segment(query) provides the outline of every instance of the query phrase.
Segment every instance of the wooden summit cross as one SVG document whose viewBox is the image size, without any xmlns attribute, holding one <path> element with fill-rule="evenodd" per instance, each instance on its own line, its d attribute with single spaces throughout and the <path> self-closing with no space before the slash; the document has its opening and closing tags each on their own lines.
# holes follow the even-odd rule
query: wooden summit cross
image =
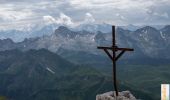
<svg viewBox="0 0 170 100">
<path fill-rule="evenodd" d="M 108 56 L 112 61 L 113 65 L 113 71 L 112 69 L 113 73 L 113 85 L 116 92 L 116 96 L 118 96 L 118 92 L 116 78 L 116 61 L 127 51 L 134 51 L 134 49 L 128 48 L 119 48 L 116 46 L 115 33 L 115 26 L 112 26 L 112 46 L 110 47 L 104 47 L 100 46 L 102 47 L 96 47 L 99 49 L 103 49 Z M 117 54 L 118 51 L 119 51 L 121 52 Z M 111 53 L 109 51 L 110 49 Z"/>
</svg>

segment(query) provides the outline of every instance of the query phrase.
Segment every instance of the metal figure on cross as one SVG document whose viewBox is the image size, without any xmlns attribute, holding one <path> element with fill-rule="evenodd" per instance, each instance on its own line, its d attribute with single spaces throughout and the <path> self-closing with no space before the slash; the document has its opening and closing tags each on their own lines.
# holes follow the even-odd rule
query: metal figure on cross
<svg viewBox="0 0 170 100">
<path fill-rule="evenodd" d="M 117 81 L 116 76 L 116 61 L 127 51 L 134 51 L 134 49 L 130 48 L 120 48 L 116 46 L 115 31 L 115 26 L 112 26 L 112 45 L 113 46 L 109 47 L 100 46 L 96 48 L 101 49 L 105 51 L 105 52 L 112 61 L 113 65 L 113 71 L 112 69 L 113 73 L 113 85 L 116 92 L 116 96 L 118 96 L 118 91 L 117 84 L 116 79 Z M 118 51 L 119 51 L 121 52 L 117 54 Z M 111 54 L 109 51 L 109 50 L 112 52 Z"/>
</svg>

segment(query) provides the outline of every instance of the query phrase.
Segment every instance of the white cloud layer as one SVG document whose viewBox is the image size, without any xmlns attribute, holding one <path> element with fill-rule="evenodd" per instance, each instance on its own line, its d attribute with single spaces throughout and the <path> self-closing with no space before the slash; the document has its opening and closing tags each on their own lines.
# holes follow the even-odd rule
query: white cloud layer
<svg viewBox="0 0 170 100">
<path fill-rule="evenodd" d="M 64 25 L 72 27 L 74 27 L 80 24 L 91 24 L 95 23 L 95 19 L 91 13 L 86 13 L 84 19 L 81 21 L 73 22 L 71 17 L 68 16 L 63 13 L 60 13 L 59 17 L 58 18 L 54 18 L 54 17 L 49 15 L 43 16 L 43 18 L 46 24 L 55 24 Z"/>
<path fill-rule="evenodd" d="M 29 24 L 33 24 L 41 23 L 41 25 L 44 21 L 48 23 L 56 23 L 74 26 L 78 24 L 79 23 L 99 23 L 103 22 L 113 24 L 119 25 L 128 24 L 140 24 L 138 25 L 145 24 L 170 24 L 170 0 L 37 0 L 39 1 L 33 0 L 0 0 L 0 23 L 1 23 L 0 27 L 6 28 L 5 27 L 5 26 L 10 27 L 23 26 Z"/>
<path fill-rule="evenodd" d="M 67 25 L 73 25 L 72 19 L 68 16 L 63 13 L 60 13 L 60 17 L 57 19 L 57 23 Z"/>
<path fill-rule="evenodd" d="M 49 15 L 45 16 L 43 16 L 43 18 L 46 24 L 54 24 L 52 23 L 58 24 L 70 26 L 73 26 L 75 24 L 71 21 L 73 20 L 68 16 L 63 13 L 60 13 L 60 15 L 57 19 Z"/>
<path fill-rule="evenodd" d="M 87 23 L 94 23 L 95 21 L 95 19 L 91 13 L 86 13 L 84 22 Z"/>
</svg>

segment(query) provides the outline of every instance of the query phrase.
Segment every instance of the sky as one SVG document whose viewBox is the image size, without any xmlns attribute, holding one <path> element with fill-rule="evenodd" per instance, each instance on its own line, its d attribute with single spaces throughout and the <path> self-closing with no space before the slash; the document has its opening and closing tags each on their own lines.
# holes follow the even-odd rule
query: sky
<svg viewBox="0 0 170 100">
<path fill-rule="evenodd" d="M 105 23 L 117 25 L 126 25 L 130 24 L 139 25 L 163 25 L 170 24 L 170 0 L 0 0 L 0 27 L 2 28 L 17 27 L 30 26 L 34 24 L 42 24 L 46 23 L 48 24 L 53 23 L 57 23 L 61 24 L 63 23 L 67 25 L 74 26 L 84 23 Z"/>
</svg>

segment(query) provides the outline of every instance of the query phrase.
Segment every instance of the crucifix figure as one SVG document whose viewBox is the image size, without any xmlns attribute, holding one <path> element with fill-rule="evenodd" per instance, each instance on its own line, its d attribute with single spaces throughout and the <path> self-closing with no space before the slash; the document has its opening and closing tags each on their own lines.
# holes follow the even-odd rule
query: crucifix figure
<svg viewBox="0 0 170 100">
<path fill-rule="evenodd" d="M 128 48 L 120 48 L 116 46 L 115 31 L 115 26 L 112 26 L 112 46 L 111 47 L 107 47 L 101 46 L 96 48 L 104 50 L 105 52 L 112 61 L 113 65 L 113 70 L 112 68 L 113 73 L 112 71 L 113 77 L 113 85 L 116 92 L 116 96 L 118 96 L 117 82 L 115 81 L 117 80 L 116 77 L 116 61 L 127 51 L 134 51 L 134 49 Z M 111 53 L 109 51 L 110 49 Z M 119 50 L 120 53 L 118 53 Z"/>
</svg>

